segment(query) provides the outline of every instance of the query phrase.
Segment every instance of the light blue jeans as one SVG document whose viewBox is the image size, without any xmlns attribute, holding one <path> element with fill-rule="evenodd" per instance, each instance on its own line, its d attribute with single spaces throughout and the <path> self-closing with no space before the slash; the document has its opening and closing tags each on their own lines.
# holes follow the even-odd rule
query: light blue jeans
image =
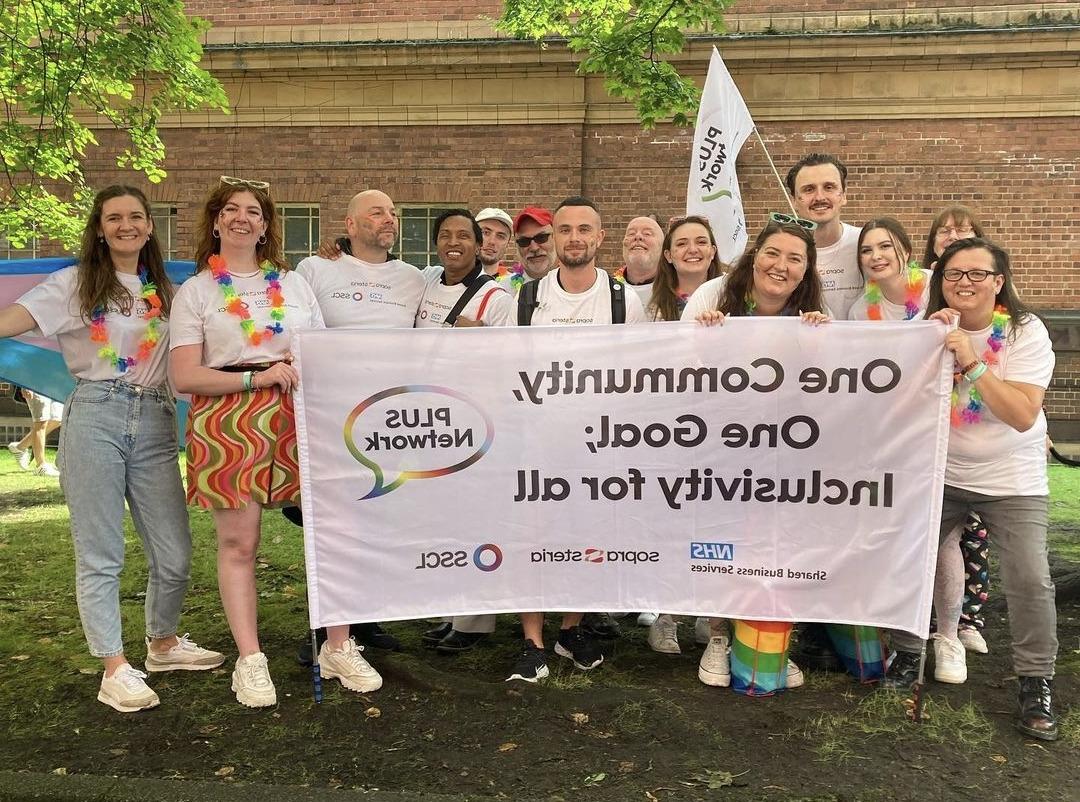
<svg viewBox="0 0 1080 802">
<path fill-rule="evenodd" d="M 80 380 L 67 402 L 67 411 L 61 432 L 58 459 L 61 485 L 69 508 L 76 560 L 76 596 L 83 629 L 92 655 L 104 658 L 124 653 L 119 598 L 119 578 L 124 560 L 125 545 L 123 529 L 126 499 L 147 558 L 149 576 L 145 600 L 145 632 L 154 639 L 175 635 L 189 579 L 192 542 L 179 468 L 175 403 L 168 389 L 140 387 L 118 380 L 89 382 Z"/>
</svg>

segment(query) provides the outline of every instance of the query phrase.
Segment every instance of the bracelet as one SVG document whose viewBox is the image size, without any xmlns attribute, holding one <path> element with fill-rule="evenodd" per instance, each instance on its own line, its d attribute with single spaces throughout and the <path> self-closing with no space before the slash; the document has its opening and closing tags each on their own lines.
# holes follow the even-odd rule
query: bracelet
<svg viewBox="0 0 1080 802">
<path fill-rule="evenodd" d="M 976 359 L 959 370 L 959 373 L 966 376 L 967 373 L 974 369 L 980 364 L 980 360 Z"/>
<path fill-rule="evenodd" d="M 250 370 L 243 372 L 243 380 L 242 389 L 245 391 L 251 391 L 253 388 L 253 380 L 254 372 Z"/>
<path fill-rule="evenodd" d="M 979 361 L 975 367 L 971 370 L 964 373 L 965 377 L 969 382 L 974 383 L 988 370 L 988 364 L 984 361 Z"/>
</svg>

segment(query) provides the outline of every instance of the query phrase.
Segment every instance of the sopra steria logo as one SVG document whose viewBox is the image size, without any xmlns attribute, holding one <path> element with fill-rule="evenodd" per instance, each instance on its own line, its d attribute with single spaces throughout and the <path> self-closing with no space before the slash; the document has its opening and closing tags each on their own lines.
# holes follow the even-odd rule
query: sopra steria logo
<svg viewBox="0 0 1080 802">
<path fill-rule="evenodd" d="M 660 561 L 659 551 L 633 550 L 613 550 L 596 547 L 585 547 L 587 548 L 547 549 L 530 552 L 530 563 L 558 563 L 562 562 L 599 564 L 606 563 L 622 563 L 627 564 L 650 563 L 656 563 Z"/>
</svg>

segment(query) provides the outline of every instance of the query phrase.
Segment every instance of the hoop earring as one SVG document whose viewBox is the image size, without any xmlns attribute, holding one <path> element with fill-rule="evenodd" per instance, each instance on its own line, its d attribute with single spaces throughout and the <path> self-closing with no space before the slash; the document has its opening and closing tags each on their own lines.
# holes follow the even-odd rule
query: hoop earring
<svg viewBox="0 0 1080 802">
<path fill-rule="evenodd" d="M 262 245 L 266 244 L 267 240 L 266 234 L 265 233 L 258 239 L 258 244 Z"/>
<path fill-rule="evenodd" d="M 212 230 L 212 237 L 215 239 L 220 239 L 220 234 L 218 228 L 215 226 Z"/>
</svg>

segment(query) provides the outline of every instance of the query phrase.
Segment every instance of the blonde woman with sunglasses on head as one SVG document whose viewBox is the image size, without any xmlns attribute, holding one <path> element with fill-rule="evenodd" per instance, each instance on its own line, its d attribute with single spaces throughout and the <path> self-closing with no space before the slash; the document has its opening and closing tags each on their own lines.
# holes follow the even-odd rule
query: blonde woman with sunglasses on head
<svg viewBox="0 0 1080 802">
<path fill-rule="evenodd" d="M 59 453 L 60 481 L 69 510 L 76 563 L 76 600 L 90 652 L 105 663 L 98 700 L 122 713 L 157 707 L 160 697 L 145 683 L 146 675 L 127 663 L 122 636 L 119 575 L 125 560 L 124 516 L 126 500 L 147 558 L 149 573 L 145 602 L 147 671 L 206 670 L 220 666 L 225 656 L 202 648 L 176 632 L 188 584 L 192 542 L 178 465 L 175 403 L 165 380 L 174 289 L 166 274 L 146 197 L 135 187 L 113 185 L 97 193 L 83 233 L 77 265 L 57 271 L 0 313 L 0 336 L 8 337 L 34 330 L 55 338 L 77 386 L 68 400 Z"/>
<path fill-rule="evenodd" d="M 212 510 L 218 541 L 218 575 L 220 596 L 239 653 L 231 683 L 240 703 L 249 707 L 273 706 L 278 699 L 258 637 L 255 567 L 263 508 L 298 503 L 299 477 L 292 393 L 301 378 L 291 363 L 290 346 L 293 333 L 302 328 L 323 328 L 323 319 L 311 287 L 288 267 L 282 253 L 281 224 L 265 183 L 225 177 L 206 200 L 199 224 L 196 275 L 185 283 L 176 297 L 170 371 L 178 391 L 192 393 L 188 435 L 188 502 Z M 364 680 L 365 690 L 375 690 L 382 682 L 350 641 L 341 647 L 341 673 Z M 340 645 L 349 628 L 330 632 Z M 327 677 L 339 676 L 331 669 L 323 669 Z"/>
</svg>

